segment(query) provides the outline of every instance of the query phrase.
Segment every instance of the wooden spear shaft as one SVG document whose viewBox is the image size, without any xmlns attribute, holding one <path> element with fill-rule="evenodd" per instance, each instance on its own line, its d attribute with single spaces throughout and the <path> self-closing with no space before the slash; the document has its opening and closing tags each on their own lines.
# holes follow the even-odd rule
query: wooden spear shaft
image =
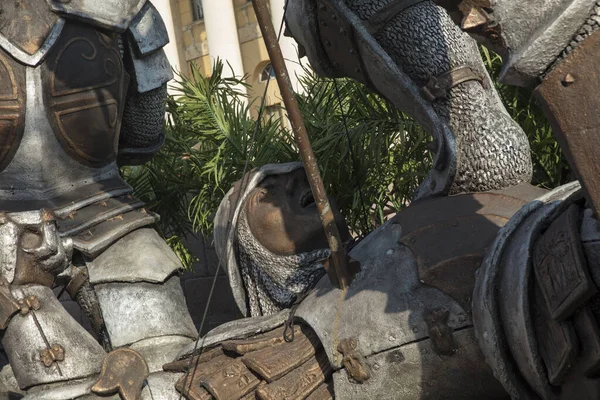
<svg viewBox="0 0 600 400">
<path fill-rule="evenodd" d="M 277 80 L 282 98 L 291 123 L 294 135 L 308 178 L 332 254 L 330 264 L 325 267 L 332 284 L 344 290 L 351 281 L 348 265 L 348 258 L 342 243 L 332 210 L 326 194 L 324 186 L 300 111 L 285 62 L 282 54 L 267 5 L 265 0 L 252 0 L 253 5 L 257 18 Z"/>
</svg>

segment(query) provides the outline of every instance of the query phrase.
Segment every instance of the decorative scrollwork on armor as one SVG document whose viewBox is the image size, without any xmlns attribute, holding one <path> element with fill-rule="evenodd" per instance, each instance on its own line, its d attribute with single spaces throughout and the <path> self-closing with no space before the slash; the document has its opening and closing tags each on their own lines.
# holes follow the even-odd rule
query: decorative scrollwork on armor
<svg viewBox="0 0 600 400">
<path fill-rule="evenodd" d="M 117 36 L 101 32 L 94 28 L 74 23 L 70 23 L 65 26 L 65 31 L 44 65 L 43 81 L 50 122 L 57 137 L 65 150 L 76 160 L 85 165 L 99 168 L 116 160 L 121 119 L 123 108 L 125 91 L 128 81 L 120 54 Z"/>
<path fill-rule="evenodd" d="M 4 55 L 0 49 L 0 76 L 9 78 L 0 80 L 0 171 L 5 168 L 12 159 L 17 149 L 23 135 L 25 114 L 24 110 L 25 106 L 25 74 L 24 67 L 19 64 L 9 57 Z"/>
</svg>

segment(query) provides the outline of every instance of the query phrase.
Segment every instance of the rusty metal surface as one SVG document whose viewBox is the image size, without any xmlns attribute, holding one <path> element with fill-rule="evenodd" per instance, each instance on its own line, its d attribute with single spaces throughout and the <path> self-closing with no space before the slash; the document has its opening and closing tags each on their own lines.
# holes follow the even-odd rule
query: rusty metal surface
<svg viewBox="0 0 600 400">
<path fill-rule="evenodd" d="M 57 138 L 67 153 L 77 161 L 87 166 L 94 167 L 104 166 L 116 160 L 118 145 L 118 138 L 128 78 L 125 72 L 119 48 L 118 38 L 117 34 L 107 34 L 88 26 L 67 22 L 58 41 L 47 57 L 46 61 L 43 65 L 42 79 L 44 88 L 44 100 L 48 107 L 48 118 Z"/>
<path fill-rule="evenodd" d="M 123 213 L 90 228 L 73 237 L 73 244 L 74 248 L 91 257 L 96 257 L 119 239 L 123 237 L 137 229 L 149 226 L 157 222 L 159 218 L 156 214 L 147 211 L 143 208 L 132 211 Z"/>
<path fill-rule="evenodd" d="M 320 174 L 308 135 L 298 105 L 291 82 L 272 22 L 266 0 L 253 0 L 253 5 L 263 36 L 271 62 L 275 71 L 278 84 L 293 130 L 296 144 L 299 150 L 323 225 L 332 252 L 331 259 L 333 268 L 326 270 L 333 284 L 343 289 L 352 282 L 353 276 L 348 267 L 348 260 L 323 183 Z"/>
<path fill-rule="evenodd" d="M 128 348 L 120 348 L 109 353 L 102 364 L 102 369 L 98 380 L 92 388 L 92 392 L 101 395 L 110 395 L 118 393 L 122 400 L 140 400 L 143 386 L 149 374 L 148 367 L 144 359 L 140 354 L 133 350 Z"/>
<path fill-rule="evenodd" d="M 533 265 L 538 284 L 545 300 L 549 313 L 554 320 L 561 321 L 569 317 L 596 293 L 597 289 L 588 272 L 587 263 L 584 255 L 578 226 L 580 218 L 580 207 L 574 204 L 557 218 L 541 236 L 535 245 L 533 252 Z"/>
<path fill-rule="evenodd" d="M 48 368 L 51 367 L 54 363 L 58 363 L 64 361 L 65 354 L 65 350 L 60 344 L 54 344 L 50 347 L 45 349 L 40 350 L 40 359 L 44 366 Z"/>
<path fill-rule="evenodd" d="M 74 211 L 57 221 L 58 227 L 62 236 L 73 236 L 78 234 L 87 229 L 89 229 L 98 224 L 117 216 L 143 207 L 144 203 L 128 193 L 127 195 L 106 199 L 82 208 L 80 210 Z"/>
<path fill-rule="evenodd" d="M 287 373 L 301 365 L 315 355 L 317 350 L 320 346 L 320 342 L 312 330 L 306 330 L 295 335 L 293 342 L 289 343 L 285 342 L 279 345 L 263 349 L 244 355 L 242 359 L 246 366 L 268 382 L 272 382 L 280 378 Z M 285 353 L 285 357 L 281 356 Z"/>
<path fill-rule="evenodd" d="M 600 165 L 598 161 L 600 154 L 600 113 L 598 113 L 600 86 L 600 71 L 597 67 L 600 63 L 600 32 L 596 32 L 587 39 L 548 74 L 540 86 L 536 88 L 535 93 L 551 124 L 555 135 L 571 166 L 574 170 L 596 215 L 600 215 Z"/>
<path fill-rule="evenodd" d="M 314 357 L 309 360 L 298 368 L 292 371 L 277 381 L 260 387 L 256 392 L 259 399 L 264 400 L 279 400 L 283 399 L 296 400 L 303 400 L 323 384 L 331 376 L 332 370 L 325 353 L 321 351 Z"/>
</svg>

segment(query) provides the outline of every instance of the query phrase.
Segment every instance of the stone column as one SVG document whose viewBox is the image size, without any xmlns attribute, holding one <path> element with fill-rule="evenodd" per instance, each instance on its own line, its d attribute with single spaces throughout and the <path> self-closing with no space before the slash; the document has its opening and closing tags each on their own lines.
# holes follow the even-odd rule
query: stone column
<svg viewBox="0 0 600 400">
<path fill-rule="evenodd" d="M 297 77 L 303 75 L 303 70 L 298 57 L 297 44 L 293 38 L 287 37 L 282 34 L 279 43 L 284 57 L 286 61 L 286 64 L 293 87 L 297 93 L 300 89 L 299 83 Z M 270 0 L 270 7 L 273 24 L 275 28 L 275 32 L 278 33 L 284 14 L 285 0 Z"/>
<path fill-rule="evenodd" d="M 230 76 L 230 69 L 227 63 L 232 67 L 236 77 L 241 78 L 245 73 L 241 54 L 234 8 L 233 4 L 233 0 L 202 0 L 209 54 L 213 63 L 218 58 L 222 60 L 224 64 L 224 76 Z M 240 86 L 239 90 L 246 94 L 245 88 Z"/>
</svg>

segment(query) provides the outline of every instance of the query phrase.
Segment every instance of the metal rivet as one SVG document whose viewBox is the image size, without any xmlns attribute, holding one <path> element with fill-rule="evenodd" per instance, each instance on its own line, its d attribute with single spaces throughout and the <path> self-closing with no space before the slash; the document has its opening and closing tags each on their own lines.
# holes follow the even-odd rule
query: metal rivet
<svg viewBox="0 0 600 400">
<path fill-rule="evenodd" d="M 568 86 L 574 83 L 575 83 L 576 79 L 575 78 L 571 73 L 567 73 L 565 77 L 563 78 L 562 83 L 564 86 Z"/>
</svg>

